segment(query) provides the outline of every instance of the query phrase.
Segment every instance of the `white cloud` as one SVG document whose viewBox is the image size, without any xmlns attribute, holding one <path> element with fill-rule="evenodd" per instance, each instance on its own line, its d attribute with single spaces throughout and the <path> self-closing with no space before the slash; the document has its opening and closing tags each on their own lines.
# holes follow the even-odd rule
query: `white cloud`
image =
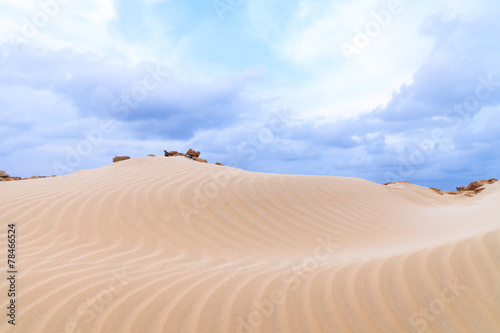
<svg viewBox="0 0 500 333">
<path fill-rule="evenodd" d="M 119 38 L 119 34 L 111 31 L 110 24 L 117 16 L 112 0 L 91 0 L 83 2 L 52 0 L 54 1 L 43 0 L 39 2 L 32 1 L 26 2 L 22 5 L 17 2 L 10 1 L 1 5 L 6 10 L 0 11 L 0 31 L 2 35 L 0 42 L 19 41 L 32 47 L 34 46 L 52 50 L 59 50 L 67 48 L 81 52 L 91 52 L 134 63 L 138 62 L 144 59 L 151 59 L 152 55 L 148 52 L 147 48 L 138 48 L 134 45 L 130 45 Z"/>
<path fill-rule="evenodd" d="M 391 1 L 367 0 L 352 1 L 339 3 L 335 2 L 318 3 L 310 0 L 303 0 L 288 21 L 286 30 L 280 39 L 267 38 L 279 57 L 307 74 L 296 86 L 283 80 L 281 86 L 267 92 L 271 94 L 286 96 L 283 102 L 301 109 L 305 118 L 328 117 L 333 120 L 357 114 L 385 104 L 391 97 L 392 93 L 402 85 L 411 83 L 414 74 L 432 49 L 434 43 L 429 37 L 420 35 L 420 28 L 423 21 L 440 9 L 435 2 L 426 1 L 422 3 L 404 2 L 401 13 L 390 15 L 387 26 L 382 27 L 367 46 L 359 49 L 359 53 L 353 55 L 349 63 L 341 50 L 346 43 L 354 45 L 353 41 L 359 30 L 365 31 L 370 24 L 378 24 L 373 13 L 389 12 Z M 261 18 L 267 15 L 261 14 Z"/>
</svg>

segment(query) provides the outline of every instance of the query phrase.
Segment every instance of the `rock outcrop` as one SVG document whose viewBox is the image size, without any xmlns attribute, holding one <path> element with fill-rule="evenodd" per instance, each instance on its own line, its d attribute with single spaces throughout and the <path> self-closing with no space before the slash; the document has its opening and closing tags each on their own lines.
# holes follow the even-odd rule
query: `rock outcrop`
<svg viewBox="0 0 500 333">
<path fill-rule="evenodd" d="M 4 171 L 0 170 L 0 181 L 13 181 L 20 180 L 23 178 L 19 177 L 12 177 Z"/>
<path fill-rule="evenodd" d="M 443 191 L 439 189 L 432 187 L 428 188 L 440 195 L 463 195 L 471 197 L 479 193 L 485 189 L 483 185 L 489 184 L 493 184 L 499 180 L 495 178 L 492 178 L 488 180 L 483 180 L 475 181 L 471 182 L 468 186 L 464 186 L 456 187 L 458 189 L 455 191 Z M 388 182 L 383 185 L 402 184 L 411 184 L 407 181 L 403 182 Z"/>
<path fill-rule="evenodd" d="M 457 195 L 463 195 L 471 197 L 481 192 L 485 189 L 484 185 L 491 184 L 492 184 L 498 181 L 498 179 L 494 178 L 492 178 L 488 180 L 483 180 L 475 181 L 471 182 L 468 186 L 462 186 L 456 187 L 457 191 L 442 191 L 438 189 L 434 188 L 429 188 L 440 194 Z"/>
<path fill-rule="evenodd" d="M 180 153 L 176 151 L 171 151 L 169 152 L 165 150 L 164 151 L 166 157 L 181 156 L 185 156 L 185 154 Z"/>
<path fill-rule="evenodd" d="M 16 181 L 28 179 L 35 179 L 44 178 L 48 178 L 48 176 L 33 176 L 29 178 L 16 177 L 12 177 L 3 171 L 0 170 L 0 181 Z M 55 175 L 51 176 L 49 177 L 55 177 Z"/>
<path fill-rule="evenodd" d="M 130 157 L 128 156 L 115 156 L 113 159 L 113 163 L 121 161 L 130 159 Z"/>
<path fill-rule="evenodd" d="M 206 160 L 199 158 L 199 157 L 201 153 L 192 149 L 190 149 L 185 153 L 187 154 L 180 153 L 176 151 L 169 151 L 171 152 L 164 150 L 164 152 L 166 157 L 181 156 L 183 156 L 194 160 L 203 163 L 208 163 L 207 160 Z"/>
<path fill-rule="evenodd" d="M 406 181 L 400 182 L 402 181 L 398 181 L 394 182 L 389 182 L 384 184 L 384 185 L 399 184 L 411 184 L 410 182 Z"/>
<path fill-rule="evenodd" d="M 430 189 L 436 192 L 441 195 L 444 195 L 443 191 L 442 191 L 439 189 L 432 187 L 430 187 Z"/>
<path fill-rule="evenodd" d="M 197 159 L 200 155 L 200 152 L 198 151 L 192 150 L 194 149 L 189 149 L 186 154 L 189 157 L 197 157 Z"/>
</svg>

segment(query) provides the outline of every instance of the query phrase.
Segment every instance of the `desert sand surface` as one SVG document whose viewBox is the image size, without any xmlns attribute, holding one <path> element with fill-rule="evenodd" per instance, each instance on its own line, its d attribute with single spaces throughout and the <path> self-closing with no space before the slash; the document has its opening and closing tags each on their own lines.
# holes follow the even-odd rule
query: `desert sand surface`
<svg viewBox="0 0 500 333">
<path fill-rule="evenodd" d="M 4 253 L 2 272 L 7 276 L 7 224 L 16 224 L 16 326 L 7 323 L 9 281 L 4 278 L 0 281 L 2 316 L 0 332 L 373 332 L 500 332 L 500 183 L 486 185 L 485 190 L 472 197 L 437 194 L 431 189 L 409 184 L 382 185 L 355 178 L 281 175 L 249 172 L 234 168 L 201 163 L 182 157 L 142 157 L 114 163 L 98 169 L 82 170 L 65 176 L 0 183 L 0 248 Z"/>
</svg>

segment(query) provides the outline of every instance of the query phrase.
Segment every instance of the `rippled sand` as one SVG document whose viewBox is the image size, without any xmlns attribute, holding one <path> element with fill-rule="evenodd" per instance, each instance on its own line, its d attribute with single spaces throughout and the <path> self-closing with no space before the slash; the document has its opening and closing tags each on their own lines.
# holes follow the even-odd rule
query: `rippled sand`
<svg viewBox="0 0 500 333">
<path fill-rule="evenodd" d="M 475 197 L 439 195 L 430 189 L 408 184 L 385 186 L 354 178 L 279 175 L 247 172 L 239 169 L 195 162 L 183 157 L 145 157 L 115 163 L 99 169 L 85 170 L 61 177 L 0 183 L 0 249 L 5 249 L 2 271 L 6 272 L 7 242 L 7 223 L 17 223 L 17 306 L 16 327 L 8 326 L 5 313 L 0 324 L 0 332 L 365 332 L 500 332 L 500 182 L 490 185 Z M 8 281 L 2 278 L 0 303 L 6 314 Z"/>
</svg>

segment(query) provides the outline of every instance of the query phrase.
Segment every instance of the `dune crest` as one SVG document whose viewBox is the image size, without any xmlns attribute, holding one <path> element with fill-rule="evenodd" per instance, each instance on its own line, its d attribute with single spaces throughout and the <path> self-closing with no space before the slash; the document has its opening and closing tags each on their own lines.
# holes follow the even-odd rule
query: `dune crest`
<svg viewBox="0 0 500 333">
<path fill-rule="evenodd" d="M 479 196 L 438 195 L 430 189 L 410 184 L 381 185 L 354 178 L 282 175 L 249 172 L 226 166 L 202 163 L 181 156 L 149 157 L 123 160 L 98 169 L 82 170 L 69 175 L 28 181 L 0 183 L 0 219 L 6 226 L 0 230 L 1 248 L 7 249 L 7 223 L 15 223 L 17 228 L 18 286 L 18 315 L 15 329 L 3 319 L 0 323 L 0 332 L 496 332 L 500 326 L 500 207 L 500 183 L 487 183 Z M 0 281 L 1 290 L 6 290 L 8 281 Z M 0 301 L 3 308 L 8 306 L 4 296 Z"/>
</svg>

